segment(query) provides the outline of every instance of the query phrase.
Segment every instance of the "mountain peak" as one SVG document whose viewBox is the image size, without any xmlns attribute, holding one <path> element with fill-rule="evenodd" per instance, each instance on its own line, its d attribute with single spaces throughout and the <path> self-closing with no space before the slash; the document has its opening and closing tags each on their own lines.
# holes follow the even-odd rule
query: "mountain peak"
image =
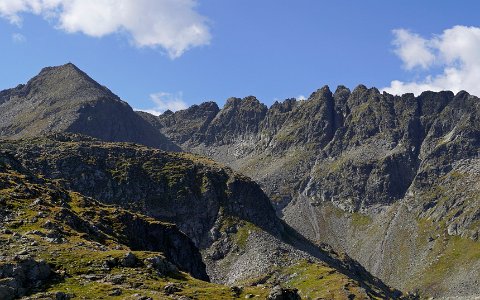
<svg viewBox="0 0 480 300">
<path fill-rule="evenodd" d="M 0 92 L 0 114 L 2 118 L 0 122 L 0 132 L 3 137 L 17 138 L 44 135 L 49 133 L 64 132 L 78 133 L 92 136 L 103 140 L 133 142 L 169 150 L 179 150 L 176 146 L 171 143 L 150 124 L 133 111 L 131 107 L 108 89 L 98 83 L 72 63 L 68 63 L 60 66 L 48 67 L 43 69 L 25 85 L 21 85 L 16 88 Z"/>
<path fill-rule="evenodd" d="M 328 99 L 332 97 L 332 93 L 328 85 L 326 85 L 314 92 L 310 95 L 309 100 L 322 99 Z"/>
<path fill-rule="evenodd" d="M 95 81 L 88 75 L 71 62 L 63 65 L 43 68 L 38 75 L 31 79 L 27 84 L 28 89 L 34 88 L 37 92 L 38 88 L 49 91 L 55 91 L 57 95 L 61 93 L 65 96 L 69 93 L 82 91 L 85 92 L 91 92 L 87 96 L 100 96 L 100 94 L 117 97 L 108 89 Z M 84 99 L 90 97 L 85 97 L 86 95 L 82 95 Z M 59 87 L 63 87 L 60 90 Z"/>
<path fill-rule="evenodd" d="M 62 69 L 66 70 L 67 69 L 74 70 L 82 72 L 76 65 L 70 62 L 67 63 L 62 65 L 56 66 L 51 66 L 43 68 L 42 71 L 46 71 L 54 69 L 58 70 Z"/>
<path fill-rule="evenodd" d="M 63 65 L 55 66 L 51 66 L 43 68 L 38 75 L 39 76 L 49 76 L 60 75 L 60 74 L 66 77 L 80 77 L 92 80 L 88 75 L 75 65 L 74 64 L 69 62 L 69 63 Z"/>
</svg>

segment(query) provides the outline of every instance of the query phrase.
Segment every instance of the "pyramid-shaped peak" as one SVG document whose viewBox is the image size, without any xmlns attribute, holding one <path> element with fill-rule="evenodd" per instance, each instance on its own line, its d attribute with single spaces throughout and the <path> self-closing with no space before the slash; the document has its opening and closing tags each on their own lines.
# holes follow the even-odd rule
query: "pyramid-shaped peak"
<svg viewBox="0 0 480 300">
<path fill-rule="evenodd" d="M 70 62 L 67 63 L 63 65 L 57 66 L 52 67 L 52 68 L 63 69 L 69 69 L 74 70 L 81 71 L 76 65 Z"/>
<path fill-rule="evenodd" d="M 93 79 L 75 65 L 69 62 L 69 63 L 62 65 L 58 66 L 46 67 L 41 70 L 38 76 L 46 76 L 55 77 L 58 79 L 82 79 L 97 83 Z"/>
<path fill-rule="evenodd" d="M 71 99 L 80 98 L 76 100 L 82 100 L 93 99 L 101 97 L 111 97 L 118 98 L 108 89 L 98 83 L 87 74 L 72 63 L 68 63 L 63 65 L 43 68 L 38 75 L 31 79 L 27 84 L 27 89 L 42 93 L 42 96 L 49 98 Z"/>
</svg>

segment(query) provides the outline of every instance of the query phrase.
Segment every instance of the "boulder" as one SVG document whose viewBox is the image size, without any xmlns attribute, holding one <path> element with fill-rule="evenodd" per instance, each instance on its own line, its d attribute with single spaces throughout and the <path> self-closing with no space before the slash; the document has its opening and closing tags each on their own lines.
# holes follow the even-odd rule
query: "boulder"
<svg viewBox="0 0 480 300">
<path fill-rule="evenodd" d="M 267 298 L 267 300 L 300 300 L 301 298 L 298 293 L 298 289 L 293 289 L 283 288 L 279 286 L 275 286 L 272 290 Z"/>
<path fill-rule="evenodd" d="M 121 261 L 121 265 L 125 267 L 135 267 L 138 261 L 137 257 L 131 252 L 128 252 Z"/>
</svg>

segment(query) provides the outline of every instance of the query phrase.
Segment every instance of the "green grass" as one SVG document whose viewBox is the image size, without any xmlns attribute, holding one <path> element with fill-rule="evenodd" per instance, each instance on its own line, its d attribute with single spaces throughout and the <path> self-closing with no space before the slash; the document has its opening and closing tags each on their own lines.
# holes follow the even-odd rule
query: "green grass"
<svg viewBox="0 0 480 300">
<path fill-rule="evenodd" d="M 246 248 L 247 242 L 250 235 L 255 231 L 259 231 L 261 229 L 259 228 L 253 224 L 248 222 L 244 222 L 244 225 L 239 228 L 236 234 L 235 241 L 239 248 L 243 250 Z"/>
<path fill-rule="evenodd" d="M 261 229 L 249 222 L 232 217 L 228 217 L 223 219 L 222 225 L 220 229 L 221 232 L 225 232 L 233 227 L 237 227 L 237 231 L 235 233 L 234 238 L 234 242 L 241 250 L 245 250 L 247 245 L 248 239 L 251 234 L 256 231 L 260 231 Z"/>
<path fill-rule="evenodd" d="M 410 284 L 413 287 L 420 287 L 423 292 L 427 294 L 433 291 L 439 292 L 442 286 L 445 286 L 444 281 L 448 279 L 452 275 L 468 268 L 470 264 L 480 260 L 480 243 L 469 239 L 458 236 L 449 236 L 445 231 L 444 224 L 433 223 L 430 219 L 421 218 L 418 222 L 419 234 L 416 242 L 420 245 L 425 245 L 429 237 L 435 237 L 431 250 L 427 258 L 431 262 L 427 270 L 421 270 Z"/>
<path fill-rule="evenodd" d="M 308 261 L 303 261 L 288 268 L 287 268 L 285 272 L 289 277 L 285 284 L 287 286 L 297 288 L 303 299 L 348 299 L 348 295 L 354 295 L 356 299 L 373 299 L 366 295 L 362 289 L 358 287 L 358 283 L 352 280 L 330 267 L 318 264 L 309 263 Z"/>
<path fill-rule="evenodd" d="M 109 293 L 116 288 L 116 287 L 111 284 L 107 283 L 91 282 L 83 282 L 78 278 L 72 277 L 74 278 L 68 278 L 63 282 L 54 285 L 49 288 L 46 292 L 56 293 L 57 292 L 63 292 L 67 294 L 75 295 L 75 297 L 83 299 L 124 299 L 129 296 L 134 294 L 134 291 L 122 289 L 122 294 L 118 296 L 108 296 Z"/>
<path fill-rule="evenodd" d="M 357 212 L 351 214 L 351 225 L 357 227 L 365 227 L 369 225 L 373 222 L 371 217 L 367 215 L 362 214 Z"/>
</svg>

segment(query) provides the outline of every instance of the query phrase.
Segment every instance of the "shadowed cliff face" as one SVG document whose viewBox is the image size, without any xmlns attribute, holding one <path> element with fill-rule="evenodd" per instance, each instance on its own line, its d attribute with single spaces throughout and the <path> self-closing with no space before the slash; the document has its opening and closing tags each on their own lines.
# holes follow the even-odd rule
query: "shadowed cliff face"
<svg viewBox="0 0 480 300">
<path fill-rule="evenodd" d="M 44 255 L 50 264 L 60 252 L 63 256 L 79 254 L 86 249 L 90 249 L 92 260 L 100 251 L 129 250 L 151 252 L 164 257 L 171 263 L 175 264 L 181 271 L 188 272 L 194 277 L 204 280 L 208 280 L 205 267 L 198 249 L 188 237 L 179 230 L 175 225 L 163 222 L 116 207 L 108 206 L 90 198 L 63 188 L 53 181 L 39 177 L 15 158 L 10 152 L 4 149 L 0 151 L 0 195 L 1 203 L 0 224 L 2 229 L 11 228 L 25 235 L 24 239 L 29 240 L 26 236 L 37 236 L 40 240 L 33 242 L 27 242 L 16 239 L 10 241 L 10 249 L 5 248 L 2 235 L 0 246 L 2 250 L 2 263 L 9 260 L 13 248 L 23 248 L 23 255 L 35 256 Z M 6 274 L 0 273 L 2 279 Z M 68 250 L 62 247 L 73 247 Z M 31 273 L 36 273 L 32 268 Z"/>
<path fill-rule="evenodd" d="M 266 192 L 285 221 L 314 241 L 325 241 L 347 251 L 373 272 L 394 285 L 407 289 L 436 287 L 434 295 L 469 295 L 479 292 L 469 273 L 461 276 L 461 269 L 453 268 L 447 272 L 435 257 L 439 255 L 451 260 L 457 239 L 471 241 L 471 253 L 478 253 L 478 231 L 479 217 L 477 173 L 479 162 L 480 99 L 462 91 L 456 95 L 450 92 L 425 92 L 415 98 L 413 94 L 395 96 L 359 85 L 353 92 L 341 86 L 333 93 L 326 87 L 314 92 L 307 101 L 288 100 L 276 103 L 266 110 L 251 98 L 236 100 L 235 105 L 228 104 L 213 117 L 198 120 L 200 106 L 179 112 L 161 116 L 156 119 L 158 129 L 169 137 L 186 151 L 202 154 L 224 163 L 256 180 Z M 174 129 L 180 121 L 173 122 L 182 113 L 181 126 L 187 127 L 191 119 L 203 124 L 200 132 L 182 134 Z M 470 254 L 456 256 L 456 266 L 472 263 Z M 438 226 L 426 226 L 432 219 Z M 443 271 L 434 271 L 433 263 Z M 218 128 L 229 128 L 225 134 Z M 405 250 L 398 254 L 399 247 Z"/>
<path fill-rule="evenodd" d="M 64 180 L 66 187 L 95 198 L 105 203 L 120 204 L 165 221 L 174 222 L 196 242 L 202 248 L 210 247 L 211 241 L 209 232 L 220 212 L 248 221 L 276 235 L 280 233 L 282 226 L 264 193 L 253 181 L 205 158 L 193 156 L 189 154 L 171 153 L 132 144 L 107 144 L 79 136 L 63 135 L 59 134 L 52 139 L 22 140 L 4 144 L 3 147 L 10 148 L 24 165 L 31 170 L 53 179 Z"/>
<path fill-rule="evenodd" d="M 105 87 L 100 85 L 71 63 L 62 66 L 45 68 L 25 85 L 20 85 L 16 88 L 0 92 L 0 113 L 2 117 L 0 121 L 0 135 L 4 138 L 14 138 L 38 136 L 54 132 L 69 132 L 85 134 L 108 141 L 120 141 L 141 143 L 150 146 L 168 150 L 178 150 L 178 148 L 147 122 L 137 115 L 128 104 L 120 99 Z"/>
</svg>

